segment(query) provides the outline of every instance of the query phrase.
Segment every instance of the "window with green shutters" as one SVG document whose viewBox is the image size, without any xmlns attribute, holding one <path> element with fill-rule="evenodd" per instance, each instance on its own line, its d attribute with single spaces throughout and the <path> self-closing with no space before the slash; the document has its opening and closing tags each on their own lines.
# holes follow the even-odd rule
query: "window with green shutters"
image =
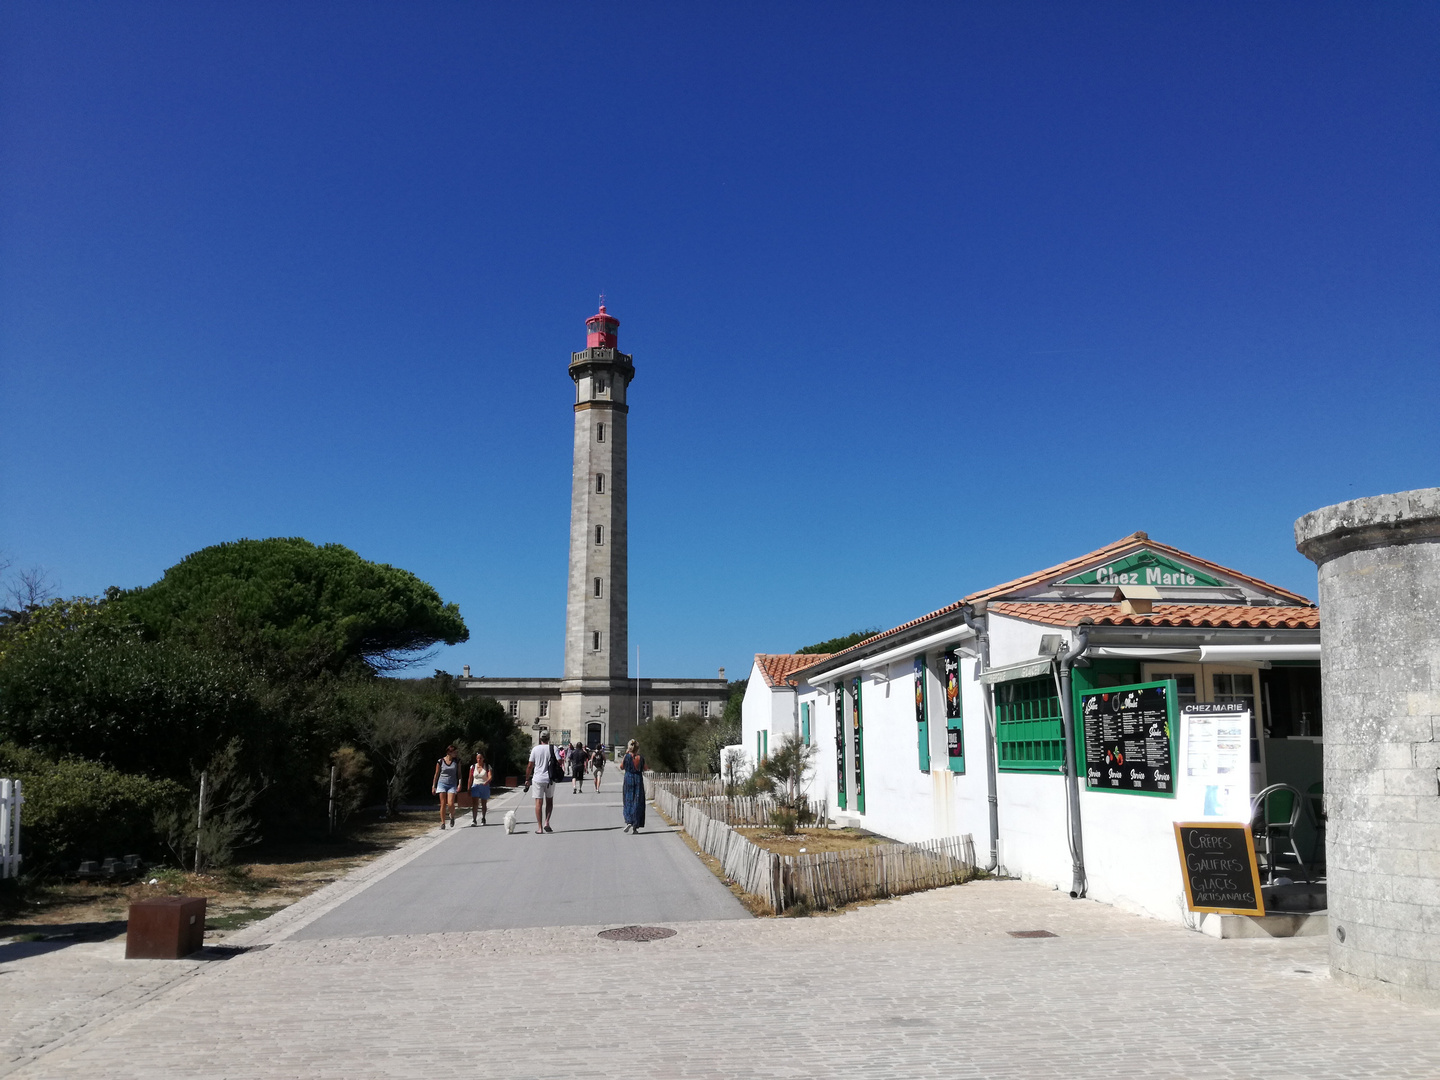
<svg viewBox="0 0 1440 1080">
<path fill-rule="evenodd" d="M 1059 772 L 1062 763 L 1064 740 L 1060 708 L 1054 680 L 1047 675 L 1034 678 L 1002 683 L 995 685 L 995 706 L 997 739 L 999 746 L 998 769 L 1006 771 Z"/>
<path fill-rule="evenodd" d="M 810 713 L 811 707 L 809 703 L 802 703 L 800 707 L 801 715 L 801 742 L 803 746 L 811 746 L 811 718 Z"/>
</svg>

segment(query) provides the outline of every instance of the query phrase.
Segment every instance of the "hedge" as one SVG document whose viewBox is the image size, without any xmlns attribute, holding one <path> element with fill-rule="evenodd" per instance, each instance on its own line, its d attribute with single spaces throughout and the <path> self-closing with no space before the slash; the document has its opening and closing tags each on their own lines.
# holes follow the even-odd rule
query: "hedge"
<svg viewBox="0 0 1440 1080">
<path fill-rule="evenodd" d="M 22 780 L 25 802 L 21 816 L 21 846 L 25 873 L 39 876 L 74 872 L 82 860 L 137 854 L 153 859 L 163 856 L 163 841 L 156 833 L 155 814 L 188 798 L 186 790 L 176 782 L 123 773 L 103 764 L 72 757 L 55 760 L 35 750 L 0 743 L 0 777 Z"/>
</svg>

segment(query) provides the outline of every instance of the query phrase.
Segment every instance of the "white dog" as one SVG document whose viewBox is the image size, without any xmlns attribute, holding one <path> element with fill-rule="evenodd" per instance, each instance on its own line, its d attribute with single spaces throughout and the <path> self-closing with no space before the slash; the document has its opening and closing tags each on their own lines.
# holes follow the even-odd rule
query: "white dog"
<svg viewBox="0 0 1440 1080">
<path fill-rule="evenodd" d="M 515 830 L 516 818 L 515 812 L 513 809 L 506 812 L 504 816 L 504 827 L 507 834 L 513 834 Z"/>
</svg>

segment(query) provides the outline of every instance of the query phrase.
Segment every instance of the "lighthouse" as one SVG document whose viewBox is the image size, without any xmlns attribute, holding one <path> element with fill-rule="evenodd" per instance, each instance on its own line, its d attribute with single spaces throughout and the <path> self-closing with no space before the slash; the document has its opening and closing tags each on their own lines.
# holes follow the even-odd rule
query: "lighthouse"
<svg viewBox="0 0 1440 1080">
<path fill-rule="evenodd" d="M 564 670 L 560 688 L 560 727 L 575 732 L 593 732 L 598 724 L 606 742 L 613 741 L 613 732 L 630 730 L 634 720 L 634 690 L 628 683 L 627 394 L 635 372 L 632 357 L 618 350 L 618 320 L 601 304 L 597 313 L 586 320 L 586 349 L 572 353 L 569 373 L 575 388 L 571 517 Z"/>
</svg>

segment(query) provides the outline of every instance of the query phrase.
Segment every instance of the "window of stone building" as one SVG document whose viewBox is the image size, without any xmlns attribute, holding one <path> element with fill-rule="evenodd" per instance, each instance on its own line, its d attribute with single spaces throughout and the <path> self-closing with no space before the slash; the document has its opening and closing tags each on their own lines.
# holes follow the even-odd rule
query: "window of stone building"
<svg viewBox="0 0 1440 1080">
<path fill-rule="evenodd" d="M 513 718 L 518 717 L 518 710 L 519 702 L 513 700 L 508 703 L 508 710 L 509 716 Z"/>
<path fill-rule="evenodd" d="M 671 718 L 678 718 L 680 715 L 680 711 L 681 703 L 678 701 L 671 701 L 670 706 L 670 714 Z"/>
<path fill-rule="evenodd" d="M 605 477 L 603 473 L 596 474 L 596 493 L 601 494 L 605 493 Z"/>
<path fill-rule="evenodd" d="M 543 718 L 549 716 L 549 707 L 550 703 L 547 701 L 541 701 L 539 704 L 539 716 Z"/>
<path fill-rule="evenodd" d="M 603 589 L 602 578 L 596 577 L 594 581 L 593 589 L 594 597 L 601 598 L 603 593 Z"/>
<path fill-rule="evenodd" d="M 700 714 L 702 718 L 709 718 L 710 714 L 710 702 L 706 701 L 702 701 L 700 704 Z"/>
<path fill-rule="evenodd" d="M 608 390 L 606 381 L 602 379 L 597 379 L 596 384 L 596 391 L 598 395 L 603 396 L 607 394 Z"/>
<path fill-rule="evenodd" d="M 592 634 L 592 649 L 598 652 L 601 648 L 601 635 L 599 631 L 594 631 Z"/>
<path fill-rule="evenodd" d="M 597 441 L 602 443 L 606 441 L 605 438 L 606 433 L 605 430 L 606 426 L 604 422 L 599 422 L 597 425 Z"/>
<path fill-rule="evenodd" d="M 595 529 L 595 545 L 603 545 L 604 539 L 604 525 L 597 525 Z"/>
<path fill-rule="evenodd" d="M 648 720 L 652 718 L 653 714 L 653 701 L 642 701 L 640 708 L 641 719 Z"/>
</svg>

